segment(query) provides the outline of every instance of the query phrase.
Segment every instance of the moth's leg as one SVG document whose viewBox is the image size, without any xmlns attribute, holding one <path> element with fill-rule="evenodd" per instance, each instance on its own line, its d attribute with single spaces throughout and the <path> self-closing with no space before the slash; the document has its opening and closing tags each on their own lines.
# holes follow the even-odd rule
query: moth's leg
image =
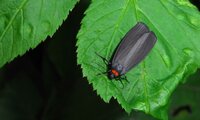
<svg viewBox="0 0 200 120">
<path fill-rule="evenodd" d="M 126 75 L 122 75 L 124 76 L 121 76 L 121 79 L 125 80 L 126 82 L 130 83 L 127 78 Z"/>
<path fill-rule="evenodd" d="M 122 80 L 121 76 L 114 78 L 122 84 L 122 90 L 124 87 L 124 85 L 122 81 L 123 79 Z"/>
<path fill-rule="evenodd" d="M 122 85 L 122 90 L 124 87 L 124 85 L 121 79 L 119 80 Z"/>
<path fill-rule="evenodd" d="M 108 60 L 107 60 L 103 57 L 95 52 L 95 54 L 101 58 L 106 65 L 108 65 Z M 100 70 L 98 70 L 102 72 L 97 74 L 99 76 L 100 75 L 104 75 L 108 73 L 110 71 L 103 72 Z M 104 66 L 96 63 L 94 63 L 103 69 L 106 69 Z"/>
<path fill-rule="evenodd" d="M 97 76 L 107 74 L 107 72 L 102 72 L 104 73 L 98 73 Z"/>
<path fill-rule="evenodd" d="M 95 54 L 101 58 L 104 62 L 106 65 L 110 65 L 110 63 L 107 59 L 95 52 Z"/>
</svg>

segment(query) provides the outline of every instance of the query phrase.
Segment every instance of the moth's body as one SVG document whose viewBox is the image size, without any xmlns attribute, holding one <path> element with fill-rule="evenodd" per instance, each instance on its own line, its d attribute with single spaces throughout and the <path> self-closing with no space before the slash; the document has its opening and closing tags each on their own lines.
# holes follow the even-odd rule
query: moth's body
<svg viewBox="0 0 200 120">
<path fill-rule="evenodd" d="M 148 27 L 143 23 L 139 22 L 126 34 L 117 48 L 115 53 L 113 57 L 109 63 L 108 70 L 108 78 L 111 79 L 117 79 L 125 75 L 128 71 L 134 67 L 145 58 L 145 57 L 150 51 L 153 47 L 157 39 L 155 35 L 152 31 L 149 31 Z"/>
<path fill-rule="evenodd" d="M 112 64 L 110 70 L 108 71 L 108 75 L 109 79 L 114 79 L 118 78 L 124 74 L 121 73 L 125 73 L 125 69 L 122 65 L 118 64 L 114 64 L 116 65 Z"/>
</svg>

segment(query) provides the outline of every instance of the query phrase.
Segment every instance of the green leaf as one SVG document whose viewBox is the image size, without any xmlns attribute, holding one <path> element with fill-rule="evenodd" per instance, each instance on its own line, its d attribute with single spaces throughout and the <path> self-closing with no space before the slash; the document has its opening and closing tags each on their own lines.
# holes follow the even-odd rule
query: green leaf
<svg viewBox="0 0 200 120">
<path fill-rule="evenodd" d="M 117 0 L 93 0 L 92 3 L 85 13 L 86 15 L 82 22 L 82 27 L 77 36 L 78 40 L 77 44 L 78 48 L 78 62 L 83 70 L 83 75 L 88 78 L 89 83 L 92 83 L 93 87 L 105 102 L 109 102 L 112 97 L 116 99 L 127 112 L 129 112 L 133 109 L 142 111 L 155 117 L 161 119 L 168 119 L 167 114 L 167 106 L 170 96 L 179 83 L 182 83 L 188 75 L 194 73 L 199 66 L 200 54 L 199 40 L 200 36 L 200 14 L 196 8 L 186 0 Z M 119 43 L 121 39 L 127 32 L 131 28 L 139 21 L 146 23 L 152 31 L 154 31 L 158 39 L 157 43 L 153 49 L 143 62 L 126 74 L 130 84 L 123 80 L 124 88 L 119 81 L 112 81 L 107 78 L 106 75 L 96 75 L 106 71 L 106 66 L 102 60 L 94 53 L 96 52 L 108 59 L 110 59 L 116 47 Z"/>
<path fill-rule="evenodd" d="M 43 40 L 49 35 L 52 36 L 58 27 L 62 24 L 63 20 L 65 20 L 69 12 L 73 8 L 75 4 L 78 0 L 61 0 L 57 1 L 53 0 L 44 1 L 40 0 L 41 1 L 29 0 L 1 0 L 0 3 L 0 67 L 4 65 L 5 63 L 10 61 L 14 58 L 25 53 L 25 52 L 31 48 L 34 48 Z"/>
</svg>

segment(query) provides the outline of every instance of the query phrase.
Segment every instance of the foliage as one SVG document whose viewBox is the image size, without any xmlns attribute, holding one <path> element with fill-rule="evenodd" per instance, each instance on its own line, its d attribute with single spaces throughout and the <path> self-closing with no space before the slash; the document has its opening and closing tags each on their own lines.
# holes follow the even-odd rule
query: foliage
<svg viewBox="0 0 200 120">
<path fill-rule="evenodd" d="M 86 11 L 79 31 L 77 37 L 77 61 L 81 66 L 83 75 L 89 82 L 100 97 L 106 102 L 110 102 L 111 109 L 114 101 L 110 101 L 112 97 L 131 115 L 129 117 L 117 108 L 123 115 L 117 114 L 115 117 L 126 119 L 132 117 L 140 120 L 142 115 L 136 113 L 131 110 L 141 111 L 160 119 L 167 120 L 169 115 L 171 120 L 172 118 L 168 113 L 168 108 L 171 95 L 180 83 L 186 83 L 187 77 L 196 71 L 200 64 L 200 49 L 199 45 L 200 31 L 200 12 L 187 0 L 122 0 L 118 1 L 112 0 L 92 0 L 90 6 Z M 79 108 L 85 108 L 82 103 L 83 102 L 88 105 L 92 104 L 89 97 L 91 90 L 86 94 L 81 93 L 82 97 L 77 97 L 80 90 L 80 84 L 75 92 L 68 92 L 70 87 L 74 87 L 69 83 L 77 79 L 78 70 L 73 68 L 74 61 L 69 55 L 68 51 L 73 51 L 73 38 L 75 38 L 76 32 L 66 31 L 59 28 L 64 33 L 55 37 L 57 42 L 50 42 L 44 50 L 44 55 L 40 51 L 36 54 L 43 58 L 41 63 L 28 63 L 33 60 L 28 56 L 28 60 L 23 60 L 19 62 L 11 61 L 12 70 L 10 71 L 9 65 L 4 65 L 15 58 L 36 47 L 40 43 L 54 34 L 58 28 L 67 17 L 69 13 L 74 7 L 78 0 L 41 1 L 25 0 L 0 0 L 0 67 L 4 66 L 0 72 L 1 92 L 0 104 L 1 106 L 0 118 L 5 119 L 12 119 L 16 118 L 23 119 L 56 119 L 61 118 L 72 119 L 70 115 L 66 117 L 64 112 L 78 111 Z M 147 57 L 136 67 L 126 74 L 130 84 L 123 80 L 124 88 L 119 81 L 109 80 L 106 75 L 96 75 L 106 71 L 106 66 L 102 60 L 95 53 L 95 51 L 109 60 L 112 55 L 114 50 L 128 30 L 134 26 L 139 21 L 146 23 L 152 31 L 154 31 L 158 39 L 156 45 Z M 176 94 L 185 100 L 176 105 L 177 98 L 173 96 L 174 101 L 172 109 L 175 109 L 183 104 L 191 102 L 180 92 Z M 66 29 L 73 28 L 79 29 L 78 23 L 75 18 L 70 21 L 77 22 L 76 26 L 72 24 L 65 26 Z M 98 116 L 91 111 L 90 118 Z M 109 110 L 114 113 L 112 110 L 106 108 L 108 115 L 112 116 Z M 197 104 L 192 104 L 192 108 L 196 109 Z M 194 90 L 189 91 L 185 90 L 190 95 Z M 64 102 L 73 103 L 73 107 Z M 65 33 L 71 33 L 64 37 Z M 14 64 L 20 64 L 17 68 Z M 104 109 L 100 107 L 99 112 Z M 84 109 L 79 110 L 85 113 Z M 13 117 L 8 115 L 13 113 Z M 75 36 L 70 38 L 70 35 Z M 60 42 L 61 38 L 64 41 Z M 68 105 L 71 109 L 66 107 Z M 94 109 L 89 107 L 87 109 Z M 55 80 L 62 79 L 59 81 Z"/>
<path fill-rule="evenodd" d="M 187 1 L 163 0 L 125 0 L 118 2 L 111 0 L 93 0 L 92 3 L 85 13 L 86 15 L 83 20 L 81 30 L 79 31 L 77 44 L 78 48 L 78 62 L 81 66 L 83 70 L 83 75 L 87 77 L 89 81 L 100 96 L 108 103 L 112 96 L 118 101 L 127 112 L 129 112 L 133 109 L 140 110 L 152 115 L 160 119 L 167 119 L 167 104 L 172 93 L 179 83 L 183 82 L 187 76 L 195 72 L 199 66 L 200 54 L 199 42 L 200 34 L 200 14 L 197 9 Z M 96 57 L 95 52 L 96 52 L 108 59 L 110 59 L 116 47 L 119 43 L 121 39 L 131 27 L 135 25 L 139 21 L 145 22 L 158 37 L 158 41 L 148 57 L 140 64 L 127 74 L 128 79 L 131 83 L 124 82 L 125 86 L 123 89 L 119 81 L 110 81 L 105 75 L 97 76 L 97 74 L 106 71 L 106 66 L 101 59 Z"/>
</svg>

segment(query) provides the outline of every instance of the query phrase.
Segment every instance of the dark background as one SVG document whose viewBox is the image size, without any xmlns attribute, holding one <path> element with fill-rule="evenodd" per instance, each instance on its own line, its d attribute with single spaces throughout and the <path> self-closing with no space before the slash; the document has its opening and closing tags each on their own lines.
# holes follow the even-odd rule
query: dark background
<svg viewBox="0 0 200 120">
<path fill-rule="evenodd" d="M 100 98 L 88 83 L 86 79 L 82 77 L 80 66 L 77 65 L 76 58 L 76 37 L 77 33 L 80 28 L 80 22 L 84 16 L 83 14 L 90 2 L 86 0 L 80 0 L 80 1 L 69 15 L 67 19 L 57 31 L 52 38 L 48 38 L 36 48 L 28 52 L 24 55 L 15 59 L 15 60 L 1 68 L 0 73 L 0 120 L 77 120 L 118 120 L 128 120 L 133 118 L 136 120 L 151 120 L 153 118 L 141 112 L 133 111 L 129 116 L 124 112 L 115 100 L 111 100 L 109 104 L 104 103 L 102 99 Z M 200 75 L 198 71 L 197 73 L 189 78 L 190 82 L 177 88 L 176 92 L 173 95 L 171 100 L 169 113 L 170 119 L 177 120 L 187 120 L 189 119 L 198 120 L 200 112 L 199 104 L 200 98 L 198 94 L 200 91 L 198 88 Z M 192 3 L 199 7 L 200 1 L 198 0 L 191 0 Z"/>
</svg>

